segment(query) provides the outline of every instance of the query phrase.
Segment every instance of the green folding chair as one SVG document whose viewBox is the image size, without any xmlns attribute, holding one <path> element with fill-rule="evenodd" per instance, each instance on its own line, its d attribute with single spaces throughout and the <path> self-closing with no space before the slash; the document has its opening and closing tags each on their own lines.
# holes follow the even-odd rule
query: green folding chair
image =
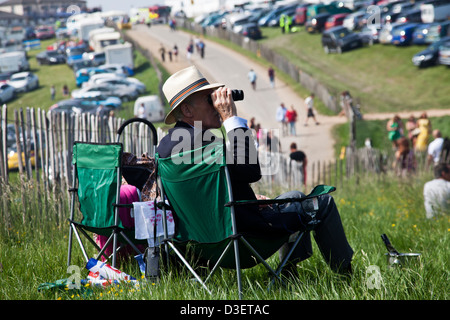
<svg viewBox="0 0 450 320">
<path fill-rule="evenodd" d="M 122 143 L 108 143 L 104 144 L 81 142 L 75 142 L 73 146 L 73 184 L 71 190 L 70 224 L 68 256 L 68 267 L 71 263 L 72 249 L 72 237 L 75 236 L 81 248 L 83 256 L 87 262 L 90 257 L 80 235 L 84 236 L 95 248 L 98 252 L 96 258 L 104 257 L 108 260 L 112 260 L 112 266 L 116 267 L 117 253 L 123 246 L 119 247 L 117 243 L 129 244 L 137 254 L 141 253 L 136 244 L 146 244 L 146 241 L 138 241 L 134 239 L 134 228 L 125 228 L 119 217 L 119 207 L 129 207 L 129 204 L 120 204 L 121 168 L 121 160 L 123 148 Z M 97 244 L 92 235 L 88 233 L 106 236 L 108 239 L 101 249 Z M 111 243 L 113 244 L 112 257 L 106 255 L 105 250 Z M 75 207 L 78 202 L 79 210 Z M 80 220 L 79 212 L 82 216 Z"/>
<path fill-rule="evenodd" d="M 299 199 L 281 199 L 238 201 L 233 200 L 231 185 L 228 169 L 226 163 L 223 143 L 208 145 L 192 151 L 186 151 L 168 158 L 161 158 L 157 155 L 159 185 L 162 197 L 168 199 L 175 218 L 175 234 L 173 238 L 167 239 L 167 232 L 165 242 L 207 291 L 211 293 L 206 284 L 218 267 L 236 269 L 239 299 L 242 299 L 242 290 L 241 269 L 250 268 L 260 263 L 266 267 L 272 278 L 271 285 L 275 279 L 281 280 L 280 275 L 282 269 L 304 234 L 299 232 L 291 249 L 275 271 L 266 261 L 289 239 L 288 235 L 281 237 L 258 237 L 246 234 L 238 233 L 235 218 L 235 206 L 241 205 L 285 203 L 295 201 L 300 202 L 333 191 L 335 187 L 325 186 L 317 186 L 307 197 Z M 208 276 L 203 281 L 188 262 L 187 252 L 206 260 L 213 266 Z"/>
</svg>

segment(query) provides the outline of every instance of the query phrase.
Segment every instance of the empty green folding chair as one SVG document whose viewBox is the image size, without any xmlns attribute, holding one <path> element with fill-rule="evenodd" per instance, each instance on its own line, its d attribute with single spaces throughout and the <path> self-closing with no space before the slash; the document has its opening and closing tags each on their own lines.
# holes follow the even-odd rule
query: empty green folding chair
<svg viewBox="0 0 450 320">
<path fill-rule="evenodd" d="M 176 228 L 174 237 L 165 241 L 207 291 L 211 292 L 205 284 L 219 267 L 235 268 L 237 272 L 237 280 L 240 300 L 242 296 L 241 269 L 253 267 L 257 264 L 262 263 L 270 273 L 273 279 L 281 280 L 279 276 L 284 265 L 302 237 L 303 233 L 297 235 L 291 250 L 275 271 L 265 260 L 271 256 L 288 240 L 289 236 L 275 238 L 271 237 L 262 238 L 244 234 L 238 234 L 235 217 L 234 207 L 238 205 L 284 203 L 295 201 L 302 201 L 332 191 L 335 187 L 321 186 L 316 187 L 310 195 L 301 199 L 283 199 L 243 201 L 233 201 L 230 179 L 226 164 L 223 144 L 219 143 L 214 145 L 210 144 L 196 150 L 186 151 L 168 158 L 160 158 L 156 154 L 159 182 L 162 196 L 167 198 L 173 210 Z M 187 246 L 194 255 L 207 260 L 213 266 L 207 278 L 203 281 L 186 259 Z"/>
<path fill-rule="evenodd" d="M 68 265 L 71 265 L 72 245 L 72 238 L 74 234 L 80 246 L 84 257 L 87 263 L 90 257 L 80 235 L 84 236 L 97 250 L 96 260 L 101 257 L 110 258 L 104 254 L 106 249 L 112 242 L 113 246 L 112 254 L 112 266 L 116 267 L 117 252 L 120 248 L 119 242 L 128 244 L 140 255 L 140 251 L 135 244 L 140 243 L 134 239 L 134 229 L 124 227 L 119 217 L 119 208 L 129 206 L 120 203 L 120 190 L 122 177 L 121 172 L 121 160 L 123 148 L 121 143 L 111 143 L 101 144 L 97 143 L 75 142 L 73 148 L 73 184 L 70 190 L 72 193 L 71 197 L 69 243 L 68 254 Z M 93 238 L 93 234 L 107 236 L 108 239 L 101 249 Z M 78 212 L 82 214 L 82 218 L 74 219 L 79 216 Z M 77 203 L 79 209 L 75 208 Z"/>
</svg>

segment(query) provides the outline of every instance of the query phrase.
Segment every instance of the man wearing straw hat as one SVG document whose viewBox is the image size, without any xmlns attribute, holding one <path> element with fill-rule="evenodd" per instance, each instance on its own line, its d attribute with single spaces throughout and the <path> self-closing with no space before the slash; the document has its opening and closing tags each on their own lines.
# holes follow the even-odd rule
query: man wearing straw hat
<svg viewBox="0 0 450 320">
<path fill-rule="evenodd" d="M 227 164 L 230 174 L 234 200 L 252 200 L 264 197 L 255 195 L 250 185 L 261 178 L 261 171 L 254 142 L 247 126 L 247 120 L 237 116 L 237 109 L 233 99 L 231 89 L 220 83 L 210 83 L 194 65 L 176 73 L 169 77 L 163 86 L 163 91 L 171 107 L 171 111 L 166 115 L 165 124 L 176 124 L 161 141 L 157 148 L 157 152 L 161 158 L 171 157 L 172 153 L 177 154 L 181 150 L 192 149 L 209 144 L 215 139 L 212 134 L 208 134 L 209 130 L 223 127 L 226 132 L 232 147 L 227 150 Z M 319 196 L 316 211 L 318 222 L 313 228 L 310 224 L 312 218 L 303 209 L 301 203 L 292 203 L 281 205 L 267 206 L 263 208 L 256 206 L 242 206 L 236 208 L 236 223 L 239 232 L 246 232 L 268 236 L 273 235 L 290 234 L 307 229 L 315 229 L 315 239 L 324 258 L 334 271 L 347 274 L 351 272 L 351 262 L 353 251 L 347 241 L 337 208 L 332 197 L 328 195 Z M 290 268 L 286 268 L 291 274 L 296 275 L 296 263 L 312 256 L 312 247 L 309 233 L 308 232 L 290 259 Z M 305 196 L 300 191 L 290 191 L 277 198 L 291 198 Z M 290 245 L 286 243 L 280 251 L 281 256 L 285 254 Z M 242 154 L 245 159 L 239 159 Z"/>
</svg>

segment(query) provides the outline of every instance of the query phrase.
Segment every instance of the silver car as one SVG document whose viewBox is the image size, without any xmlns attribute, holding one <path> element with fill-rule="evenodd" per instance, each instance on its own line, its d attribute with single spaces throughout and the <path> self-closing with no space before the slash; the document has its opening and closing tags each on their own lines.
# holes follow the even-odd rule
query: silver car
<svg viewBox="0 0 450 320">
<path fill-rule="evenodd" d="M 439 63 L 448 67 L 450 67 L 450 41 L 448 41 L 444 43 L 439 47 Z"/>
<path fill-rule="evenodd" d="M 17 92 L 25 92 L 36 89 L 39 87 L 39 80 L 38 76 L 31 72 L 20 72 L 12 75 L 8 82 L 8 84 L 15 88 L 16 93 Z"/>
<path fill-rule="evenodd" d="M 117 86 L 112 84 L 104 83 L 95 84 L 91 85 L 72 91 L 72 98 L 83 98 L 86 96 L 91 96 L 95 92 L 99 92 L 103 94 L 101 95 L 108 96 L 115 96 L 120 98 L 124 102 L 134 100 L 138 97 L 139 93 L 137 89 L 135 88 L 123 86 Z"/>
<path fill-rule="evenodd" d="M 0 106 L 3 102 L 4 103 L 11 100 L 15 97 L 15 91 L 14 87 L 13 87 L 8 84 L 4 83 L 0 83 Z"/>
</svg>

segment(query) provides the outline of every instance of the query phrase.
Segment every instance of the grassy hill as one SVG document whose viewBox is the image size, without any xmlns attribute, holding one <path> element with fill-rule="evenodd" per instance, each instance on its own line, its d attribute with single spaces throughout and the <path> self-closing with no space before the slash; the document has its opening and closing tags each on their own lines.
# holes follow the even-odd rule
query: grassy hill
<svg viewBox="0 0 450 320">
<path fill-rule="evenodd" d="M 278 53 L 287 57 L 301 69 L 317 78 L 329 88 L 337 94 L 344 90 L 349 90 L 353 96 L 359 100 L 364 113 L 434 109 L 446 109 L 450 107 L 450 97 L 448 90 L 450 83 L 450 69 L 445 66 L 441 65 L 424 69 L 419 69 L 412 64 L 411 59 L 414 54 L 424 49 L 424 46 L 396 47 L 392 45 L 386 45 L 376 44 L 372 46 L 339 54 L 325 54 L 321 44 L 321 34 L 308 34 L 302 26 L 300 32 L 282 35 L 278 28 L 262 28 L 265 38 L 260 41 Z"/>
</svg>

